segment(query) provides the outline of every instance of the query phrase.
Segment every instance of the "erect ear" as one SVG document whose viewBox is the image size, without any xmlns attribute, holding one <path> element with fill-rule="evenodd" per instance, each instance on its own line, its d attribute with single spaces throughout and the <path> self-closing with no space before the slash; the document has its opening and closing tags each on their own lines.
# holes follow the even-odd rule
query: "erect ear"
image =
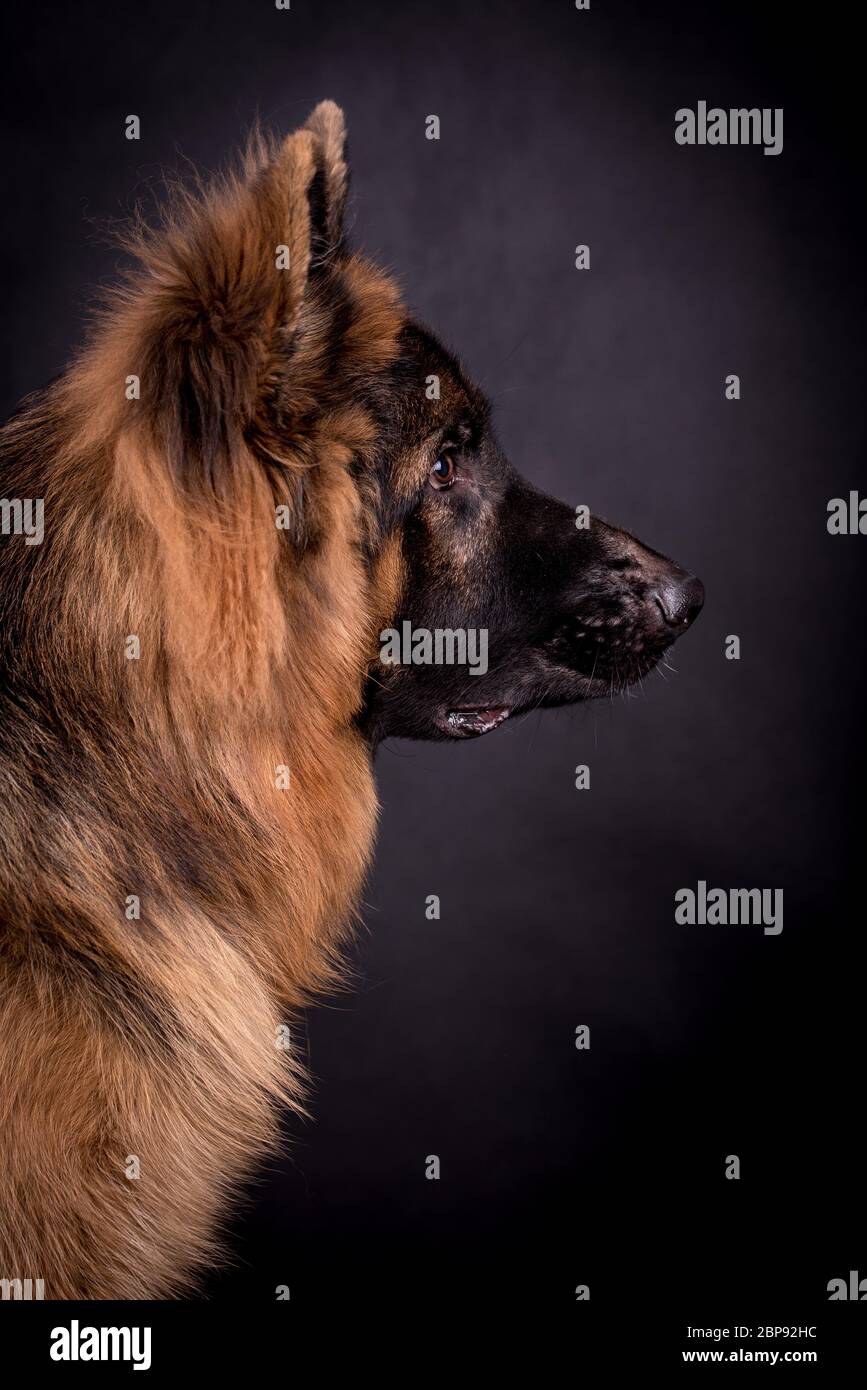
<svg viewBox="0 0 867 1390">
<path fill-rule="evenodd" d="M 184 193 L 175 198 L 161 233 L 138 236 L 132 246 L 142 268 L 126 301 L 126 328 L 134 328 L 141 379 L 140 414 L 152 443 L 186 492 L 230 493 L 232 475 L 250 454 L 251 440 L 278 464 L 287 463 L 270 447 L 267 414 L 270 399 L 291 351 L 292 339 L 316 263 L 338 245 L 347 185 L 343 115 L 332 102 L 318 105 L 306 126 L 275 146 L 257 135 L 250 143 L 241 172 L 221 181 L 202 196 Z"/>
<path fill-rule="evenodd" d="M 316 144 L 317 172 L 311 190 L 312 219 L 314 234 L 314 257 L 323 257 L 340 245 L 343 233 L 343 225 L 349 181 L 346 154 L 346 133 L 344 116 L 340 108 L 332 101 L 324 101 L 318 104 L 308 119 L 305 129 L 312 131 Z"/>
</svg>

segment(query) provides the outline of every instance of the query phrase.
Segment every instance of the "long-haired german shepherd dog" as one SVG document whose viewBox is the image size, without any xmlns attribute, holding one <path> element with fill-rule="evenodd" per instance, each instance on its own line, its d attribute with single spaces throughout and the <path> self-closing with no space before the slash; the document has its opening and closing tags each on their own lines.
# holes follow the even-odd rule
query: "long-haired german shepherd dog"
<svg viewBox="0 0 867 1390">
<path fill-rule="evenodd" d="M 408 315 L 392 282 L 344 244 L 342 224 L 347 187 L 343 114 L 325 101 L 302 128 L 278 144 L 256 135 L 237 171 L 209 188 L 176 192 L 157 231 L 137 225 L 128 238 L 137 267 L 110 299 L 85 350 L 59 380 L 29 400 L 2 431 L 3 542 L 0 546 L 2 845 L 0 920 L 0 1278 L 43 1280 L 47 1298 L 153 1298 L 185 1295 L 218 1252 L 218 1230 L 230 1197 L 274 1142 L 279 1104 L 304 1104 L 299 1062 L 280 1042 L 287 1018 L 340 978 L 341 951 L 371 853 L 376 816 L 372 752 L 386 735 L 445 740 L 482 734 L 523 711 L 606 695 L 645 674 L 702 607 L 701 583 L 626 533 L 537 492 L 509 466 L 491 430 L 488 403 L 441 344 Z M 414 629 L 488 632 L 488 670 L 382 660 L 381 634 L 408 621 Z M 44 540 L 16 525 L 36 498 L 44 503 Z"/>
</svg>

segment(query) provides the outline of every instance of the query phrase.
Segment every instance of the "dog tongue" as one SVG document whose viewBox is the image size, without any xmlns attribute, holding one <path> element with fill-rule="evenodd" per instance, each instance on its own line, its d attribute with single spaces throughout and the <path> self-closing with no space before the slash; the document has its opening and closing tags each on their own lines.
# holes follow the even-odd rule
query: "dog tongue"
<svg viewBox="0 0 867 1390">
<path fill-rule="evenodd" d="M 492 707 L 484 709 L 448 711 L 446 722 L 447 731 L 456 737 L 471 737 L 483 735 L 495 728 L 508 717 L 509 711 L 508 707 Z"/>
</svg>

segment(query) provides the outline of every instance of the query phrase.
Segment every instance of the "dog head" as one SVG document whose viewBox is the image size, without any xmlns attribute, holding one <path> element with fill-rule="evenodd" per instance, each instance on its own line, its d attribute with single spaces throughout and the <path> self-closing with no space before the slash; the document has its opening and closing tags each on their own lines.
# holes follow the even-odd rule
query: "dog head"
<svg viewBox="0 0 867 1390">
<path fill-rule="evenodd" d="M 491 424 L 491 405 L 435 336 L 408 316 L 401 325 L 389 362 L 352 393 L 342 363 L 336 374 L 341 400 L 353 399 L 375 419 L 375 439 L 365 459 L 354 459 L 355 476 L 378 523 L 368 535 L 370 574 L 389 576 L 378 652 L 371 666 L 359 723 L 373 743 L 388 735 L 441 739 L 479 736 L 528 709 L 566 704 L 611 693 L 643 677 L 699 614 L 704 598 L 702 582 L 629 534 L 539 492 L 519 475 L 502 453 Z M 334 258 L 325 276 L 341 319 L 348 311 L 338 288 L 345 260 L 337 213 L 330 221 Z M 334 115 L 327 163 L 344 198 L 346 179 L 340 120 Z"/>
</svg>

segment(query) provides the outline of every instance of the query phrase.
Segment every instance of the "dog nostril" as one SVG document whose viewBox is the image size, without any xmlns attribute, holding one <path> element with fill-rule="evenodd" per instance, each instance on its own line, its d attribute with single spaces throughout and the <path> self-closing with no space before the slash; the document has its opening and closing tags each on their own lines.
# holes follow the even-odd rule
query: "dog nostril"
<svg viewBox="0 0 867 1390">
<path fill-rule="evenodd" d="M 658 607 L 666 624 L 670 623 L 669 610 L 658 592 L 654 592 L 651 596 Z"/>
<path fill-rule="evenodd" d="M 660 585 L 651 596 L 658 606 L 667 627 L 678 633 L 689 627 L 701 611 L 704 601 L 704 586 L 696 576 L 685 575 L 681 578 L 673 579 Z"/>
</svg>

